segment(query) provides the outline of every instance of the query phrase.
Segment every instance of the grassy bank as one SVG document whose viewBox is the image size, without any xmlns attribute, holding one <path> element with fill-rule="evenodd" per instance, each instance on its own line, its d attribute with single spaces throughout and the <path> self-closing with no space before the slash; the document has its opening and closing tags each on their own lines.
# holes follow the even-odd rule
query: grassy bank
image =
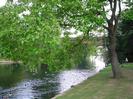
<svg viewBox="0 0 133 99">
<path fill-rule="evenodd" d="M 123 64 L 123 69 L 122 67 L 123 74 L 123 78 L 119 79 L 115 79 L 111 78 L 111 69 L 112 68 L 108 67 L 95 76 L 74 87 L 68 91 L 66 92 L 62 95 L 56 98 L 57 99 L 133 99 L 133 64 Z"/>
</svg>

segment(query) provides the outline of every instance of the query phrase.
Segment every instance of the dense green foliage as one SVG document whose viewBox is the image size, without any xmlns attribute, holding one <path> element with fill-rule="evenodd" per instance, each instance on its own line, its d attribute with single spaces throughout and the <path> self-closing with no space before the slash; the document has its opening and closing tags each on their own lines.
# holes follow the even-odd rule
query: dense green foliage
<svg viewBox="0 0 133 99">
<path fill-rule="evenodd" d="M 125 62 L 126 58 L 130 61 L 132 60 L 130 56 L 132 56 L 133 50 L 133 44 L 132 46 L 133 42 L 132 44 L 133 34 L 133 16 L 132 12 L 133 10 L 132 8 L 124 11 L 123 10 L 121 21 L 119 24 L 119 28 L 118 28 L 119 30 L 117 36 L 118 40 L 117 49 L 119 60 L 121 63 L 124 62 Z"/>
<path fill-rule="evenodd" d="M 100 14 L 102 15 L 103 13 L 101 12 L 102 8 L 102 5 L 103 3 L 97 0 L 72 0 L 74 1 L 68 0 L 58 0 L 61 2 L 58 2 L 57 9 L 57 18 L 58 18 L 61 25 L 62 26 L 65 28 L 66 27 L 73 27 L 77 29 L 78 30 L 82 31 L 84 34 L 89 32 L 93 29 L 91 28 L 96 28 L 103 23 L 103 17 L 100 16 Z"/>
<path fill-rule="evenodd" d="M 132 15 L 133 11 L 133 7 L 129 9 L 127 9 L 124 11 L 123 11 L 122 15 L 122 19 L 125 20 L 133 20 L 133 13 Z"/>
<path fill-rule="evenodd" d="M 5 58 L 17 61 L 20 61 L 28 66 L 32 70 L 37 66 L 43 64 L 48 64 L 49 69 L 52 70 L 58 70 L 64 68 L 73 66 L 79 64 L 83 58 L 85 58 L 86 54 L 90 54 L 95 51 L 94 49 L 96 46 L 93 41 L 89 33 L 93 30 L 95 30 L 100 26 L 102 26 L 105 21 L 105 16 L 107 12 L 103 10 L 103 6 L 105 6 L 109 3 L 104 0 L 50 0 L 24 0 L 18 5 L 7 5 L 6 7 L 0 8 L 0 58 Z M 74 39 L 70 38 L 67 32 L 64 38 L 59 37 L 61 36 L 62 30 L 69 29 L 71 28 L 75 28 L 75 29 L 80 31 L 83 33 L 81 37 L 78 37 Z M 30 2 L 32 1 L 33 3 Z"/>
<path fill-rule="evenodd" d="M 82 40 L 85 36 L 74 39 L 69 38 L 67 35 L 63 38 L 60 37 L 61 33 L 61 28 L 62 28 L 60 24 L 61 22 L 60 18 L 56 17 L 61 13 L 57 13 L 57 2 L 53 1 L 54 2 L 45 0 L 47 1 L 45 2 L 36 2 L 31 5 L 29 4 L 31 3 L 22 3 L 19 5 L 7 5 L 7 6 L 0 9 L 0 57 L 17 61 L 20 61 L 26 65 L 32 70 L 34 70 L 36 66 L 43 64 L 48 64 L 49 70 L 58 70 L 67 67 L 67 68 L 77 64 L 80 63 L 81 59 L 84 58 L 84 54 L 88 53 L 90 50 L 88 49 L 94 49 L 94 48 L 90 42 L 88 48 L 88 44 L 84 44 Z M 76 9 L 72 9 L 72 11 L 77 11 Z M 66 6 L 63 7 L 67 7 L 67 4 Z M 88 50 L 83 50 L 86 49 Z"/>
<path fill-rule="evenodd" d="M 6 58 L 14 60 L 18 60 L 23 62 L 27 64 L 27 63 L 33 66 L 32 64 L 37 65 L 37 64 L 42 62 L 46 62 L 50 60 L 55 57 L 51 52 L 54 52 L 59 44 L 60 43 L 59 39 L 60 31 L 59 25 L 56 19 L 52 13 L 51 7 L 48 5 L 43 5 L 35 3 L 32 7 L 32 8 L 27 6 L 24 4 L 17 6 L 10 6 L 0 9 L 0 20 L 1 18 L 0 27 L 0 41 L 1 39 L 0 46 L 0 54 L 2 58 Z M 22 16 L 18 16 L 24 11 L 25 11 L 25 13 L 22 14 Z M 28 15 L 28 13 L 26 16 L 26 12 L 32 13 Z M 40 7 L 41 5 L 41 9 Z"/>
</svg>

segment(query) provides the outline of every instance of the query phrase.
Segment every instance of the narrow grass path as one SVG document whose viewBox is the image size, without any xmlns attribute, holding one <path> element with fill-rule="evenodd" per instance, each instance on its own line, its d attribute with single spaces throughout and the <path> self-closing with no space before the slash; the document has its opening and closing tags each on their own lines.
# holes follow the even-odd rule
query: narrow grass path
<svg viewBox="0 0 133 99">
<path fill-rule="evenodd" d="M 55 99 L 133 99 L 133 64 L 123 64 L 122 73 L 123 71 L 123 78 L 119 79 L 115 79 L 111 78 L 111 69 L 112 68 L 108 67 L 95 76 L 74 87 L 60 96 L 59 96 Z"/>
</svg>

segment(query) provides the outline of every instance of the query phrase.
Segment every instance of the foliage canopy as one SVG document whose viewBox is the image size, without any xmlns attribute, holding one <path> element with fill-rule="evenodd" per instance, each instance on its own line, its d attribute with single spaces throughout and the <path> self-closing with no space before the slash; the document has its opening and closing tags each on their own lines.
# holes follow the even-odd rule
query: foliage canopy
<svg viewBox="0 0 133 99">
<path fill-rule="evenodd" d="M 25 64 L 29 66 L 32 70 L 37 66 L 43 64 L 41 63 L 47 64 L 49 65 L 49 69 L 52 70 L 58 70 L 62 68 L 69 67 L 76 64 L 80 63 L 83 58 L 84 58 L 86 53 L 91 53 L 89 52 L 95 51 L 94 48 L 95 46 L 89 34 L 92 30 L 97 29 L 98 27 L 103 25 L 103 24 L 106 20 L 105 15 L 106 15 L 108 11 L 103 11 L 103 6 L 106 6 L 109 2 L 110 0 L 109 1 L 103 0 L 33 0 L 22 0 L 24 1 L 17 5 L 7 5 L 6 7 L 0 8 L 0 57 L 9 59 L 17 61 L 21 61 Z M 81 37 L 78 37 L 74 39 L 71 38 L 67 35 L 63 38 L 60 37 L 62 30 L 68 29 L 72 28 L 72 27 L 82 32 L 83 33 Z M 131 17 L 128 16 L 130 19 Z"/>
<path fill-rule="evenodd" d="M 24 2 L 18 5 L 7 5 L 6 7 L 0 8 L 0 56 L 1 58 L 5 58 L 17 61 L 20 61 L 25 64 L 32 70 L 34 70 L 36 66 L 40 65 L 44 63 L 49 65 L 49 70 L 56 70 L 78 64 L 84 56 L 90 49 L 94 49 L 94 47 L 87 44 L 82 43 L 82 38 L 84 38 L 84 36 L 82 37 L 78 37 L 74 39 L 71 38 L 67 35 L 63 38 L 60 37 L 61 33 L 61 29 L 63 28 L 63 25 L 61 25 L 64 20 L 62 20 L 61 15 L 72 14 L 71 18 L 67 16 L 68 19 L 64 21 L 70 21 L 73 27 L 76 23 L 76 28 L 80 30 L 85 30 L 83 28 L 88 22 L 86 21 L 88 16 L 74 17 L 75 13 L 80 16 L 80 14 L 84 14 L 85 13 L 81 13 L 83 9 L 80 5 L 79 0 L 75 0 L 76 2 L 76 4 L 73 8 L 71 4 L 75 5 L 74 4 L 75 2 L 65 1 L 63 2 L 59 0 L 58 2 L 53 0 L 54 1 L 50 1 L 46 0 L 46 2 L 36 2 L 32 4 L 29 2 L 24 3 Z M 71 6 L 70 12 L 67 8 L 69 7 Z M 60 2 L 63 7 L 60 8 Z M 79 12 L 78 14 L 78 10 L 76 10 L 79 6 Z M 69 5 L 64 5 L 67 3 Z M 58 11 L 60 13 L 57 13 L 57 9 Z M 83 27 L 79 29 L 80 27 L 79 26 Z M 65 14 L 62 12 L 66 12 Z M 97 17 L 93 17 L 91 18 L 95 18 Z M 89 21 L 92 22 L 92 20 Z M 63 18 L 65 17 L 64 15 Z M 88 49 L 86 50 L 83 49 Z"/>
</svg>

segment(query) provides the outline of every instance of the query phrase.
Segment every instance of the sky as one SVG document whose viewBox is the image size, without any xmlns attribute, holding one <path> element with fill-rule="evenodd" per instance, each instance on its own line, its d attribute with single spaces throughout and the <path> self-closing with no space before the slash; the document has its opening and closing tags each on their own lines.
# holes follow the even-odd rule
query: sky
<svg viewBox="0 0 133 99">
<path fill-rule="evenodd" d="M 6 0 L 0 0 L 0 7 L 6 6 L 5 5 L 7 1 L 8 0 Z M 19 1 L 17 0 L 13 0 L 13 4 L 14 4 Z"/>
<path fill-rule="evenodd" d="M 0 0 L 0 7 L 2 7 L 6 4 L 7 0 Z"/>
</svg>

